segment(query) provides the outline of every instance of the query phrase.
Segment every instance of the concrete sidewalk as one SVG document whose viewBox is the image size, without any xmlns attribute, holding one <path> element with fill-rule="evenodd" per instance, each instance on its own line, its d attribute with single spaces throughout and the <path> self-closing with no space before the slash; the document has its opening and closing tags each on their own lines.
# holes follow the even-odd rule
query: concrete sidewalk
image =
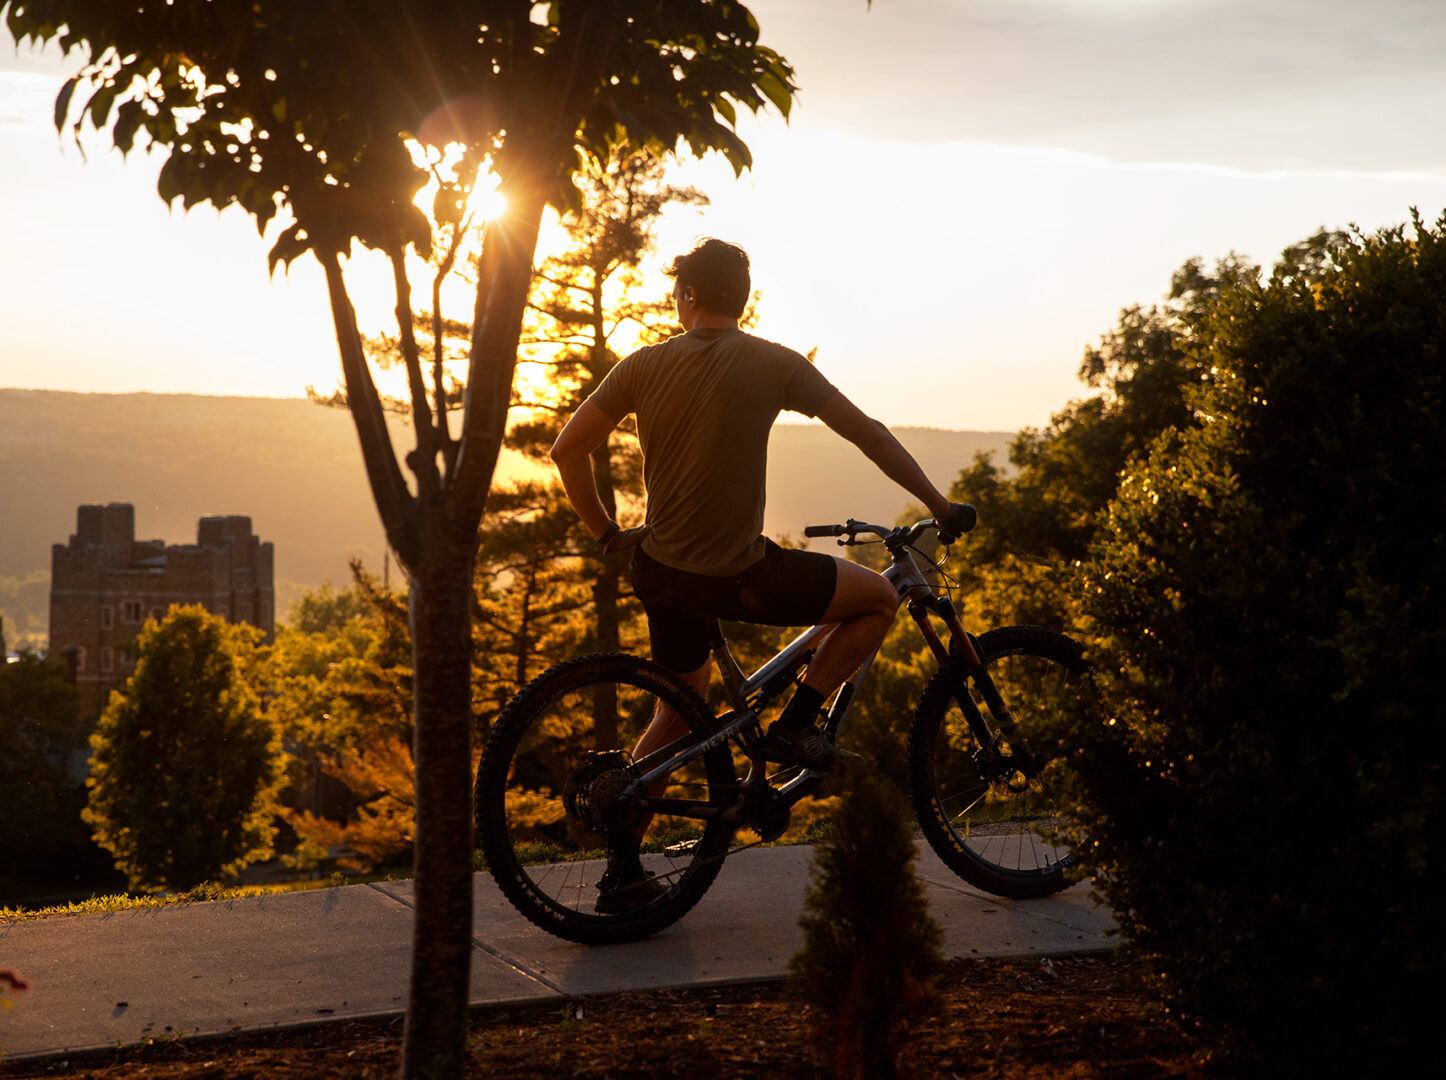
<svg viewBox="0 0 1446 1080">
<path fill-rule="evenodd" d="M 16 968 L 32 987 L 0 1015 L 0 1062 L 113 1046 L 157 1038 L 271 1029 L 334 1019 L 393 1015 L 405 1010 L 412 918 L 410 880 L 99 915 L 49 918 L 0 924 L 0 967 Z M 781 978 L 802 940 L 797 921 L 808 876 L 810 847 L 749 849 L 730 859 L 707 896 L 682 921 L 652 939 L 628 945 L 590 948 L 561 941 L 535 928 L 514 911 L 486 874 L 476 878 L 472 1002 L 479 1005 L 560 1002 L 572 997 L 630 990 L 703 986 Z M 1113 920 L 1081 884 L 1051 899 L 1004 901 L 964 885 L 925 848 L 916 863 L 949 957 L 1043 955 L 1111 948 Z"/>
</svg>

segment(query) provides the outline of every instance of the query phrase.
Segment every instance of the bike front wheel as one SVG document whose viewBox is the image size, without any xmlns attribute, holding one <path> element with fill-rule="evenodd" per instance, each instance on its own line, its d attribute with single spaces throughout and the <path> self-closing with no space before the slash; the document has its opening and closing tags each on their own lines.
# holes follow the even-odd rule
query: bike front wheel
<svg viewBox="0 0 1446 1080">
<path fill-rule="evenodd" d="M 1075 852 L 1061 833 L 1062 780 L 1069 718 L 1092 701 L 1088 664 L 1080 645 L 1064 635 L 1040 627 L 1010 627 L 990 631 L 977 639 L 980 656 L 997 697 L 958 659 L 945 664 L 928 683 L 919 704 L 909 743 L 911 794 L 924 835 L 944 863 L 962 879 L 989 893 L 1019 899 L 1048 896 L 1067 887 Z M 1003 749 L 984 747 L 960 700 L 965 696 L 997 732 L 1006 726 L 998 705 L 1003 704 L 1017 737 Z M 1020 751 L 1018 763 L 1009 755 Z"/>
<path fill-rule="evenodd" d="M 474 794 L 477 846 L 489 872 L 512 905 L 535 925 L 565 939 L 587 944 L 621 943 L 648 936 L 681 918 L 701 897 L 717 875 L 734 829 L 719 819 L 656 813 L 646 817 L 619 808 L 619 795 L 639 774 L 628 753 L 662 704 L 672 707 L 688 730 L 682 742 L 712 733 L 714 716 L 701 699 L 679 676 L 652 662 L 624 654 L 591 654 L 559 664 L 531 681 L 505 708 L 488 739 L 479 768 Z M 724 809 L 738 789 L 731 756 L 726 742 L 672 770 L 649 794 L 680 807 Z M 661 888 L 651 901 L 627 911 L 598 912 L 599 888 L 609 861 L 609 840 L 620 832 L 641 848 L 641 862 Z"/>
</svg>

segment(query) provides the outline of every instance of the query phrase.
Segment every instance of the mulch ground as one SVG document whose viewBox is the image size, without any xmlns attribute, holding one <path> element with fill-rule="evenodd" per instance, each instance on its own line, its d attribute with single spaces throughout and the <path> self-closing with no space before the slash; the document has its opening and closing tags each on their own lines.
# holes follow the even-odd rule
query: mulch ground
<svg viewBox="0 0 1446 1080">
<path fill-rule="evenodd" d="M 1132 960 L 1114 953 L 1046 960 L 955 961 L 939 980 L 939 1010 L 909 1033 L 898 1059 L 902 1077 L 1180 1077 L 1240 1075 L 1245 1070 L 1231 1059 L 1224 1037 L 1161 1006 Z M 601 1078 L 684 1076 L 823 1078 L 831 1076 L 831 1054 L 817 1036 L 824 1021 L 780 984 L 619 995 L 554 1006 L 482 1011 L 475 1015 L 470 1043 L 475 1075 L 488 1077 Z M 162 1043 L 69 1062 L 0 1065 L 0 1072 L 20 1077 L 233 1078 L 391 1077 L 397 1073 L 401 1020 L 337 1023 L 304 1031 Z"/>
</svg>

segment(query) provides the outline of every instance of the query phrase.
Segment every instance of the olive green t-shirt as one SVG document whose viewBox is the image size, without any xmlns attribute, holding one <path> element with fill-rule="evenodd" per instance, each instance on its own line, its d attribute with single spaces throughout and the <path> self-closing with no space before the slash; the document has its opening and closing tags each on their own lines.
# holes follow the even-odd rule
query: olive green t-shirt
<svg viewBox="0 0 1446 1080">
<path fill-rule="evenodd" d="M 734 329 L 697 329 L 635 352 L 614 366 L 588 400 L 615 422 L 635 411 L 643 456 L 648 522 L 653 530 L 642 546 L 649 556 L 672 568 L 713 576 L 737 574 L 762 557 L 767 451 L 770 429 L 782 409 L 814 416 L 835 388 L 805 357 L 790 349 Z"/>
</svg>

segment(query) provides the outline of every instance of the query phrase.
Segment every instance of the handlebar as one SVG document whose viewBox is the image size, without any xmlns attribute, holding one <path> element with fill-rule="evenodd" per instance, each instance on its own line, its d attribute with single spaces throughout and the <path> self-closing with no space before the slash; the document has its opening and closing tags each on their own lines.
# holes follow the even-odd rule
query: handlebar
<svg viewBox="0 0 1446 1080">
<path fill-rule="evenodd" d="M 940 539 L 947 545 L 958 536 L 945 532 L 934 518 L 926 518 L 907 526 L 887 527 L 849 519 L 844 524 L 811 525 L 804 528 L 805 537 L 845 537 L 840 542 L 844 544 L 857 543 L 856 536 L 860 533 L 869 533 L 877 536 L 892 548 L 911 545 L 929 528 L 939 529 Z M 969 511 L 954 525 L 961 526 L 960 532 L 971 531 L 978 519 L 973 507 L 966 504 L 958 504 Z"/>
</svg>

